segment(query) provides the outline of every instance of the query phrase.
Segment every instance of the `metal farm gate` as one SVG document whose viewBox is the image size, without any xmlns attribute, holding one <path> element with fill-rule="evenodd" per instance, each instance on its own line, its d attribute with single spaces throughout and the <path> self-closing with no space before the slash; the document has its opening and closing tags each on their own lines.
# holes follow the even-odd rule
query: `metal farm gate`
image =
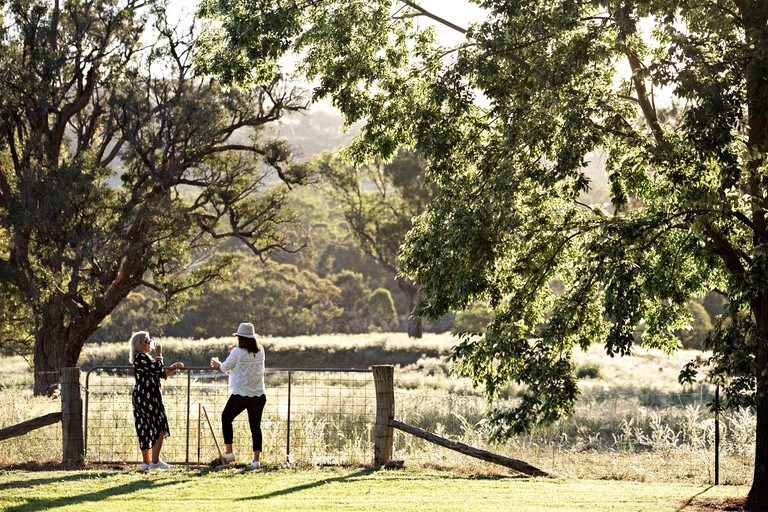
<svg viewBox="0 0 768 512">
<path fill-rule="evenodd" d="M 371 447 L 376 410 L 374 384 L 370 369 L 287 369 L 273 368 L 266 370 L 267 401 L 262 420 L 264 439 L 263 460 L 270 462 L 302 463 L 327 465 L 360 463 L 371 463 Z M 230 394 L 226 373 L 206 367 L 187 367 L 161 383 L 162 394 L 172 436 L 164 441 L 162 452 L 163 459 L 171 463 L 193 465 L 209 464 L 219 457 L 213 435 L 222 444 L 220 416 Z M 133 368 L 129 366 L 102 366 L 88 370 L 85 381 L 85 408 L 84 440 L 86 461 L 97 463 L 140 463 L 141 456 L 135 431 L 131 396 L 134 385 Z M 234 422 L 234 450 L 241 460 L 250 460 L 251 440 L 246 415 L 244 411 Z"/>
</svg>

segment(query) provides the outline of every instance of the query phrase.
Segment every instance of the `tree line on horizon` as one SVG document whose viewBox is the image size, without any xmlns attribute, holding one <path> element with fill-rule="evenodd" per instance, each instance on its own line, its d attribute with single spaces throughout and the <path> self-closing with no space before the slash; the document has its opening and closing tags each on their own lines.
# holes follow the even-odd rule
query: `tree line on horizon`
<svg viewBox="0 0 768 512">
<path fill-rule="evenodd" d="M 352 334 L 382 332 L 407 332 L 409 316 L 413 306 L 396 284 L 394 269 L 378 262 L 361 248 L 352 231 L 343 202 L 335 198 L 341 190 L 380 199 L 381 188 L 389 188 L 388 194 L 401 199 L 404 190 L 418 191 L 425 165 L 411 152 L 401 151 L 391 164 L 375 166 L 380 172 L 378 186 L 369 180 L 371 169 L 344 163 L 326 150 L 303 165 L 313 169 L 317 182 L 293 195 L 290 202 L 300 220 L 303 248 L 296 252 L 276 252 L 264 263 L 241 250 L 238 264 L 228 275 L 195 291 L 181 307 L 174 311 L 165 310 L 162 296 L 148 289 L 138 289 L 129 295 L 90 338 L 89 342 L 122 342 L 136 330 L 149 329 L 157 335 L 187 338 L 211 338 L 231 335 L 232 327 L 244 319 L 253 322 L 261 335 L 283 337 L 328 334 Z M 702 350 L 706 348 L 705 341 L 715 322 L 725 314 L 726 301 L 719 293 L 710 292 L 688 302 L 690 326 L 675 332 L 682 348 Z M 471 331 L 482 332 L 492 318 L 487 303 L 476 301 L 465 310 L 453 312 L 436 321 L 425 321 L 425 332 Z M 582 197 L 585 202 L 599 202 L 604 192 L 598 188 Z M 390 240 L 392 256 L 396 255 L 403 239 Z M 339 171 L 354 179 L 340 186 Z M 396 171 L 412 176 L 405 186 Z M 332 165 L 336 170 L 335 186 L 330 183 Z M 236 249 L 232 243 L 220 247 L 222 251 Z M 406 209 L 412 210 L 419 202 L 413 199 Z M 643 333 L 639 329 L 636 334 L 638 345 Z M 381 223 L 386 214 L 379 210 Z M 404 227 L 398 235 L 403 236 L 408 228 Z"/>
</svg>

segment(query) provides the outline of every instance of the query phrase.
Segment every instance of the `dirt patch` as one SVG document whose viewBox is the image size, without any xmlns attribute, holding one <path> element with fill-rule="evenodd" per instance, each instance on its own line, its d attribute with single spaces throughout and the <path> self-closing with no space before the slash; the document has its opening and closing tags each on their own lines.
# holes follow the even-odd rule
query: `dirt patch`
<svg viewBox="0 0 768 512">
<path fill-rule="evenodd" d="M 27 462 L 6 464 L 0 464 L 0 470 L 46 471 L 61 471 L 84 470 L 102 469 L 123 470 L 128 469 L 132 466 L 118 463 L 112 464 L 100 464 L 96 465 L 87 463 L 83 464 L 71 464 L 54 461 L 31 461 Z"/>
<path fill-rule="evenodd" d="M 733 511 L 739 512 L 749 510 L 745 508 L 746 498 L 694 498 L 685 504 L 681 511 L 700 512 L 710 512 Z"/>
</svg>

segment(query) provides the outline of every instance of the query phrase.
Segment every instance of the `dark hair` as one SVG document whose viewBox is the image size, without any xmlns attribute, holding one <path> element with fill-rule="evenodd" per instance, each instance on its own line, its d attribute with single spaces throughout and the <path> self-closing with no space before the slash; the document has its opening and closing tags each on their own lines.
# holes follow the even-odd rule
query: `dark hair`
<svg viewBox="0 0 768 512">
<path fill-rule="evenodd" d="M 250 353 L 257 353 L 262 348 L 258 341 L 254 338 L 246 337 L 238 335 L 238 347 L 246 349 Z"/>
</svg>

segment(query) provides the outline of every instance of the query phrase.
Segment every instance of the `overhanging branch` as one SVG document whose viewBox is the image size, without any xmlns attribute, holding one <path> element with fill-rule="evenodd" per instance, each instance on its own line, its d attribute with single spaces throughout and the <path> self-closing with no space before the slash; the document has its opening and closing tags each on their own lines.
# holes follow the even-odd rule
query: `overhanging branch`
<svg viewBox="0 0 768 512">
<path fill-rule="evenodd" d="M 420 6 L 414 2 L 410 0 L 403 0 L 403 3 L 416 10 L 423 15 L 428 17 L 450 28 L 463 34 L 467 33 L 467 30 L 447 20 L 428 11 Z"/>
</svg>

